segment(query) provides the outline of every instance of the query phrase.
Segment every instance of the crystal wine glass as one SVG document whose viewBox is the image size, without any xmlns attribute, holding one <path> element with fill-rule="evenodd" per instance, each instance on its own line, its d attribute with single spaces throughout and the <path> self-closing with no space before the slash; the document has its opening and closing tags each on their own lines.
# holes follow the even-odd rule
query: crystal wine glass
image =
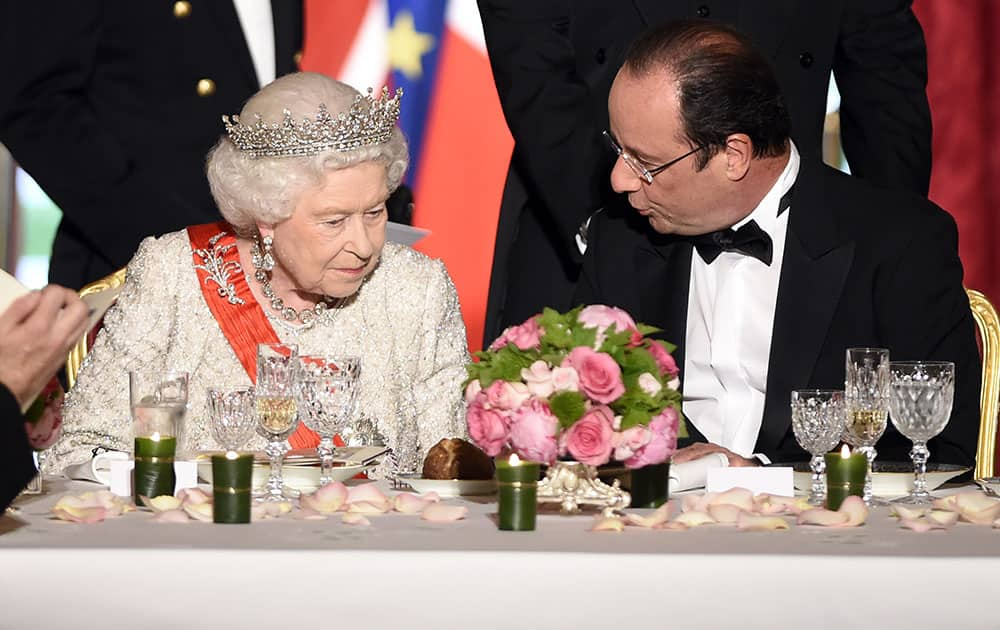
<svg viewBox="0 0 1000 630">
<path fill-rule="evenodd" d="M 845 390 L 846 421 L 843 439 L 852 447 L 858 449 L 866 455 L 869 463 L 864 489 L 864 502 L 869 505 L 884 505 L 883 501 L 875 499 L 872 494 L 872 472 L 877 453 L 875 445 L 884 433 L 887 424 L 889 389 L 889 350 L 880 348 L 849 348 L 846 353 L 846 367 Z"/>
<path fill-rule="evenodd" d="M 257 423 L 255 412 L 255 393 L 252 387 L 228 392 L 212 389 L 207 389 L 207 405 L 211 421 L 211 428 L 212 436 L 222 449 L 226 451 L 236 451 L 243 447 L 254 431 Z"/>
<path fill-rule="evenodd" d="M 843 432 L 846 418 L 845 413 L 844 392 L 839 390 L 808 389 L 791 391 L 791 404 L 792 426 L 797 442 L 811 455 L 812 485 L 808 501 L 812 505 L 823 505 L 825 501 L 826 487 L 824 475 L 825 467 L 824 455 L 837 445 Z"/>
<path fill-rule="evenodd" d="M 255 396 L 258 433 L 268 440 L 265 452 L 270 460 L 270 473 L 263 498 L 268 501 L 282 501 L 285 497 L 294 498 L 299 494 L 290 488 L 285 488 L 282 476 L 282 464 L 284 456 L 289 449 L 287 439 L 298 426 L 298 416 L 296 391 L 297 367 L 297 345 L 279 344 L 258 344 Z"/>
<path fill-rule="evenodd" d="M 299 356 L 299 381 L 298 385 L 299 407 L 302 421 L 321 437 L 317 450 L 321 463 L 320 486 L 331 481 L 334 449 L 333 437 L 344 430 L 356 405 L 361 366 L 359 357 L 344 357 L 326 358 L 314 356 Z"/>
<path fill-rule="evenodd" d="M 913 442 L 913 448 L 910 453 L 914 466 L 914 488 L 909 494 L 896 502 L 911 504 L 930 504 L 931 500 L 926 481 L 926 463 L 929 456 L 927 441 L 936 436 L 944 429 L 951 415 L 954 395 L 955 365 L 950 362 L 890 362 L 890 391 L 889 404 L 892 423 L 901 433 Z"/>
</svg>

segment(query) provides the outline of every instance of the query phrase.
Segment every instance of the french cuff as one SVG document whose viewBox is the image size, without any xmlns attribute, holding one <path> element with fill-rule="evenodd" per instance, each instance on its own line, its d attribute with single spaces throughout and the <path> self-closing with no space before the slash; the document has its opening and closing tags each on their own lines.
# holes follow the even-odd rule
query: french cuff
<svg viewBox="0 0 1000 630">
<path fill-rule="evenodd" d="M 759 465 L 766 466 L 772 463 L 771 459 L 762 453 L 754 453 L 751 457 L 761 463 Z"/>
</svg>

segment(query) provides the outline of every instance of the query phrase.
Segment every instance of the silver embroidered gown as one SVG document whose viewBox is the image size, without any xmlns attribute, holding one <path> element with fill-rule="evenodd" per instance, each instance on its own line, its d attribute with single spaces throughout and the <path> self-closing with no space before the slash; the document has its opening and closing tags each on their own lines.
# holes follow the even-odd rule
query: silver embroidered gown
<svg viewBox="0 0 1000 630">
<path fill-rule="evenodd" d="M 461 386 L 468 357 L 466 335 L 456 291 L 442 263 L 402 245 L 386 243 L 378 266 L 347 305 L 327 312 L 310 328 L 295 327 L 281 320 L 266 304 L 262 306 L 281 341 L 298 344 L 300 354 L 359 356 L 363 362 L 356 415 L 372 418 L 390 448 L 423 456 L 440 438 L 467 435 Z M 131 451 L 128 373 L 132 369 L 186 371 L 189 375 L 189 403 L 183 448 L 189 453 L 218 448 L 212 437 L 204 401 L 207 388 L 227 390 L 251 386 L 250 379 L 205 302 L 192 261 L 192 250 L 186 230 L 145 240 L 128 266 L 125 286 L 81 368 L 76 386 L 65 397 L 63 436 L 49 452 L 44 466 L 48 472 L 61 472 L 65 466 L 90 458 L 94 447 Z M 265 441 L 256 435 L 247 448 L 262 449 Z M 416 409 L 416 414 L 403 412 L 407 405 Z"/>
</svg>

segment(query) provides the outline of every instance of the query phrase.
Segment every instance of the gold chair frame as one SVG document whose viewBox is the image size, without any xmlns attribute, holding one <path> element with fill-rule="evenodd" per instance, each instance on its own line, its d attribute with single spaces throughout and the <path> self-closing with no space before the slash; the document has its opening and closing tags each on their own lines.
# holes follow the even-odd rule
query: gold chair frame
<svg viewBox="0 0 1000 630">
<path fill-rule="evenodd" d="M 66 363 L 67 384 L 70 389 L 74 386 L 82 363 L 89 350 L 89 336 L 92 331 L 88 330 L 70 351 Z M 78 293 L 80 297 L 120 287 L 124 284 L 126 273 L 126 268 L 122 268 L 103 278 L 84 286 Z"/>
<path fill-rule="evenodd" d="M 980 334 L 982 350 L 982 382 L 980 404 L 981 416 L 976 458 L 975 479 L 994 477 L 998 420 L 998 411 L 1000 411 L 1000 321 L 996 310 L 982 292 L 966 288 L 973 316 Z"/>
</svg>

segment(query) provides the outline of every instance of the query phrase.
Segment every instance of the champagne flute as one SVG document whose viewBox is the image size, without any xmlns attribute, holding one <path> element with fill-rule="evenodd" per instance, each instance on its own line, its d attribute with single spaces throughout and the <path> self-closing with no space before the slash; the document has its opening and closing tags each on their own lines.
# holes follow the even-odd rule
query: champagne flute
<svg viewBox="0 0 1000 630">
<path fill-rule="evenodd" d="M 846 411 L 846 423 L 843 438 L 850 446 L 859 450 L 865 454 L 869 464 L 864 487 L 864 502 L 869 505 L 885 505 L 884 501 L 874 498 L 872 494 L 872 472 L 877 453 L 875 445 L 886 429 L 888 412 L 889 384 L 889 350 L 881 348 L 848 348 L 846 355 L 845 401 Z"/>
<path fill-rule="evenodd" d="M 845 418 L 844 392 L 839 390 L 793 390 L 791 396 L 792 428 L 797 441 L 811 455 L 812 485 L 808 501 L 812 505 L 824 505 L 826 496 L 825 472 L 825 460 L 824 455 L 836 446 L 844 430 Z"/>
<path fill-rule="evenodd" d="M 910 456 L 914 464 L 914 488 L 907 496 L 896 501 L 901 503 L 922 505 L 932 503 L 926 480 L 926 463 L 929 456 L 927 441 L 936 436 L 944 429 L 950 417 L 954 398 L 955 365 L 951 362 L 890 362 L 890 393 L 889 402 L 892 424 L 914 444 Z"/>
<path fill-rule="evenodd" d="M 358 393 L 358 383 L 361 367 L 359 357 L 326 358 L 314 356 L 299 356 L 299 380 L 298 387 L 299 407 L 303 422 L 321 437 L 317 450 L 321 463 L 320 486 L 331 481 L 332 474 L 334 446 L 333 437 L 343 431 L 354 409 Z"/>
<path fill-rule="evenodd" d="M 283 501 L 286 497 L 295 498 L 299 493 L 283 485 L 282 470 L 283 459 L 289 448 L 287 439 L 299 425 L 296 393 L 297 365 L 297 346 L 290 344 L 258 344 L 255 396 L 258 433 L 268 440 L 265 452 L 270 460 L 270 473 L 263 499 L 269 501 Z"/>
</svg>

